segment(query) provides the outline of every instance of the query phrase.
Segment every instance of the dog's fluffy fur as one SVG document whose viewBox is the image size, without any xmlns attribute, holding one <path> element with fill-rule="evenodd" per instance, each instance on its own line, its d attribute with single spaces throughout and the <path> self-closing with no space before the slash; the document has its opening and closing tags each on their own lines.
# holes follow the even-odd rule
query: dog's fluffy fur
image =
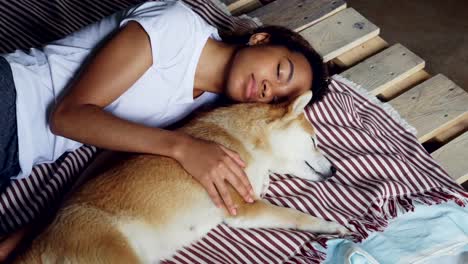
<svg viewBox="0 0 468 264">
<path fill-rule="evenodd" d="M 86 182 L 64 205 L 51 225 L 33 242 L 31 247 L 16 260 L 20 263 L 155 263 L 174 254 L 176 250 L 199 239 L 213 228 L 222 223 L 239 228 L 267 227 L 292 228 L 323 233 L 347 233 L 347 229 L 336 223 L 326 221 L 292 209 L 273 206 L 260 197 L 268 187 L 270 171 L 291 174 L 313 181 L 322 180 L 331 175 L 330 164 L 317 149 L 314 142 L 314 130 L 303 114 L 303 109 L 312 97 L 309 91 L 292 102 L 278 105 L 256 104 L 240 104 L 217 109 L 200 115 L 180 129 L 195 137 L 217 142 L 239 153 L 247 165 L 245 170 L 254 189 L 256 201 L 248 204 L 231 188 L 231 194 L 238 205 L 238 216 L 232 216 L 226 211 L 215 206 L 203 187 L 186 172 L 177 161 L 166 157 L 151 155 L 133 155 L 111 168 L 101 175 Z"/>
</svg>

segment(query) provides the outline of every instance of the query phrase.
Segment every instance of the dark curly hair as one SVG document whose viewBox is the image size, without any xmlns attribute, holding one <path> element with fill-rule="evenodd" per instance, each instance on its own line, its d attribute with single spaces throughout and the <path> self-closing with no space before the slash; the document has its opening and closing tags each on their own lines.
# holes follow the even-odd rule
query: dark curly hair
<svg viewBox="0 0 468 264">
<path fill-rule="evenodd" d="M 233 44 L 246 45 L 252 35 L 257 33 L 264 32 L 270 35 L 269 42 L 265 45 L 273 45 L 282 46 L 293 52 L 298 52 L 304 55 L 308 61 L 312 69 L 313 75 L 312 87 L 311 88 L 313 94 L 311 102 L 313 103 L 321 100 L 327 91 L 330 77 L 328 67 L 321 57 L 310 44 L 307 40 L 306 40 L 298 33 L 285 27 L 273 25 L 266 25 L 264 26 L 258 27 L 239 35 L 233 34 L 228 34 L 224 32 L 220 32 L 220 35 L 224 42 Z"/>
</svg>

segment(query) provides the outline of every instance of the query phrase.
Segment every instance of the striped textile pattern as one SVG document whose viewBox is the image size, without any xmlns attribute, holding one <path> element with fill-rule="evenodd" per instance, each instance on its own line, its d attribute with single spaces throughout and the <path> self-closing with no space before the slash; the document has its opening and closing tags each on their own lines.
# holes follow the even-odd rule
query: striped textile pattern
<svg viewBox="0 0 468 264">
<path fill-rule="evenodd" d="M 32 0 L 20 1 L 0 0 L 0 54 L 14 51 L 16 49 L 28 49 L 31 47 L 37 47 L 41 45 L 65 36 L 81 28 L 115 12 L 146 1 L 144 0 L 102 0 L 98 1 L 92 0 Z M 256 25 L 251 19 L 230 16 L 217 7 L 211 0 L 182 0 L 188 5 L 198 14 L 208 22 L 222 31 L 233 32 L 242 32 L 256 26 Z"/>
<path fill-rule="evenodd" d="M 388 225 L 388 220 L 404 212 L 413 211 L 415 203 L 433 205 L 452 200 L 462 207 L 468 203 L 468 195 L 461 186 L 454 182 L 423 148 L 413 134 L 406 130 L 378 105 L 374 103 L 357 91 L 357 86 L 338 76 L 333 76 L 329 87 L 330 93 L 325 96 L 323 101 L 307 107 L 305 113 L 316 129 L 319 146 L 337 169 L 336 176 L 324 182 L 311 182 L 288 175 L 271 174 L 271 185 L 263 198 L 276 205 L 293 208 L 312 215 L 341 223 L 354 231 L 350 239 L 360 241 L 368 236 L 370 232 L 383 230 Z M 326 240 L 336 236 L 318 235 L 304 231 L 277 229 L 235 229 L 221 224 L 200 241 L 179 251 L 177 255 L 164 263 L 321 263 L 325 258 L 324 249 Z"/>
<path fill-rule="evenodd" d="M 0 54 L 10 52 L 16 49 L 34 47 L 60 38 L 117 11 L 146 1 L 138 0 L 84 0 L 80 1 L 70 0 L 50 0 L 18 1 L 0 0 Z M 27 179 L 12 182 L 5 192 L 0 194 L 0 238 L 5 235 L 31 222 L 40 215 L 49 211 L 49 207 L 58 203 L 60 199 L 71 187 L 92 159 L 97 151 L 95 147 L 83 146 L 74 152 L 64 154 L 59 160 L 52 164 L 42 164 L 35 167 Z M 194 11 L 220 30 L 227 31 L 242 32 L 256 26 L 254 22 L 248 19 L 231 16 L 225 13 L 209 0 L 184 0 Z"/>
<path fill-rule="evenodd" d="M 0 53 L 7 53 L 20 48 L 24 49 L 46 43 L 64 36 L 80 28 L 116 11 L 143 1 L 139 0 L 79 1 L 52 1 L 48 0 L 26 1 L 18 1 L 0 0 Z M 81 172 L 92 159 L 97 151 L 96 147 L 84 146 L 71 153 L 66 153 L 54 163 L 38 165 L 34 167 L 30 177 L 12 183 L 0 196 L 0 238 L 5 235 L 31 222 L 39 216 L 48 212 L 54 207 L 71 187 Z"/>
<path fill-rule="evenodd" d="M 35 166 L 30 176 L 23 179 L 13 181 L 11 185 L 0 195 L 0 237 L 13 231 L 31 222 L 40 216 L 51 212 L 55 209 L 61 199 L 74 184 L 80 174 L 92 160 L 97 152 L 97 148 L 92 146 L 84 146 L 72 152 L 62 155 L 56 162 L 40 164 Z"/>
<path fill-rule="evenodd" d="M 31 47 L 37 47 L 45 43 L 58 39 L 119 10 L 144 1 L 140 0 L 109 0 L 105 1 L 83 0 L 30 0 L 22 1 L 0 0 L 0 53 L 12 52 L 16 49 L 27 49 Z"/>
<path fill-rule="evenodd" d="M 414 203 L 435 204 L 451 200 L 462 206 L 467 203 L 468 194 L 448 176 L 423 148 L 412 134 L 404 129 L 381 108 L 356 91 L 354 85 L 334 76 L 329 86 L 331 92 L 321 102 L 308 107 L 305 112 L 310 121 L 315 125 L 319 146 L 338 170 L 336 176 L 325 182 L 309 182 L 290 175 L 271 174 L 271 184 L 264 198 L 274 204 L 293 208 L 326 219 L 342 223 L 354 231 L 350 238 L 358 241 L 368 236 L 370 232 L 383 230 L 390 219 L 401 213 L 413 210 Z M 325 259 L 324 249 L 326 240 L 335 236 L 317 235 L 309 232 L 280 229 L 237 229 L 220 225 L 194 244 L 181 250 L 165 263 L 319 263 Z M 0 44 L 5 51 L 18 47 L 25 47 L 32 43 L 43 43 L 64 35 L 104 16 L 139 1 L 122 0 L 92 1 L 12 1 L 0 0 Z M 78 150 L 62 157 L 55 164 L 43 164 L 35 167 L 30 177 L 14 182 L 0 197 L 0 234 L 6 234 L 30 222 L 43 212 L 57 204 L 98 150 L 89 146 L 84 146 Z M 216 25 L 230 29 L 242 24 L 222 12 L 206 0 L 186 0 L 188 4 L 202 16 Z M 25 27 L 33 31 L 35 27 L 51 34 L 29 34 Z M 15 17 L 17 13 L 26 14 L 31 20 Z M 6 20 L 12 28 L 5 27 Z M 56 11 L 63 16 L 54 15 Z M 19 33 L 13 34 L 20 27 Z"/>
</svg>

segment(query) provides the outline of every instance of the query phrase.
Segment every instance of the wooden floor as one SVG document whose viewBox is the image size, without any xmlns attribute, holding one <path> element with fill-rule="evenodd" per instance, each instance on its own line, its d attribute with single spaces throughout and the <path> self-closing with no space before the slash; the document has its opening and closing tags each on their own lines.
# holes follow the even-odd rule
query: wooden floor
<svg viewBox="0 0 468 264">
<path fill-rule="evenodd" d="M 344 0 L 281 0 L 271 1 L 249 0 L 223 0 L 233 14 L 244 14 L 258 18 L 265 24 L 277 24 L 296 30 L 308 40 L 335 72 L 367 89 L 381 100 L 390 104 L 412 125 L 418 130 L 418 139 L 426 149 L 447 171 L 453 179 L 464 186 L 468 186 L 468 94 L 443 74 L 432 76 L 425 71 L 425 60 L 399 43 L 390 44 L 380 37 L 380 29 L 347 4 Z"/>
</svg>

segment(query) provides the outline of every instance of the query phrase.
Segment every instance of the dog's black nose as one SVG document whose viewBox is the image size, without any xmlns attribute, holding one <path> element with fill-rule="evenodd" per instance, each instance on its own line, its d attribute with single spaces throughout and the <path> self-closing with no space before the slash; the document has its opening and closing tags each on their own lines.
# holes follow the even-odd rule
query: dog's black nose
<svg viewBox="0 0 468 264">
<path fill-rule="evenodd" d="M 328 171 L 325 173 L 321 173 L 320 175 L 322 176 L 322 180 L 326 180 L 334 176 L 336 172 L 337 171 L 335 167 L 331 166 L 330 166 Z"/>
</svg>

